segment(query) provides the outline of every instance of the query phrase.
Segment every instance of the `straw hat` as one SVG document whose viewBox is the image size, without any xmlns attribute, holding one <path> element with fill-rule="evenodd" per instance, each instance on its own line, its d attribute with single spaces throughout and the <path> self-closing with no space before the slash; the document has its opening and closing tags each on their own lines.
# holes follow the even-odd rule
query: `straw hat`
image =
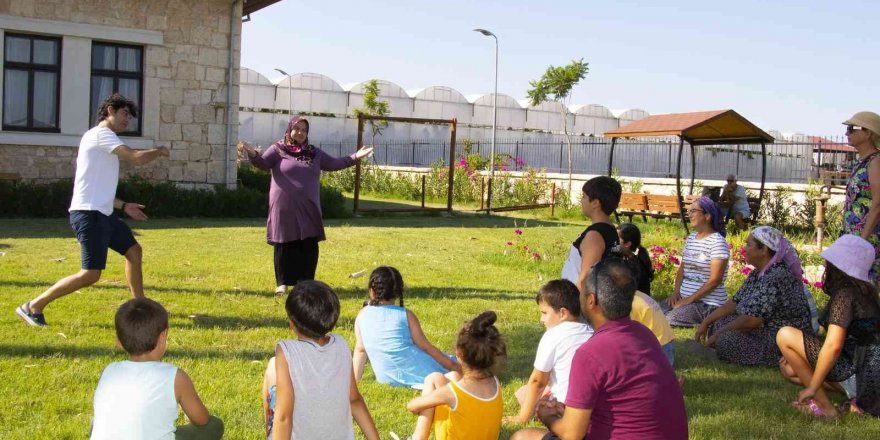
<svg viewBox="0 0 880 440">
<path fill-rule="evenodd" d="M 863 127 L 874 133 L 873 137 L 874 143 L 877 148 L 880 148 L 880 116 L 876 113 L 868 111 L 863 111 L 855 114 L 843 123 L 845 125 L 853 125 Z"/>
<path fill-rule="evenodd" d="M 869 272 L 874 262 L 875 256 L 874 247 L 867 241 L 856 235 L 846 234 L 838 239 L 824 251 L 820 255 L 827 261 L 831 263 L 843 272 L 852 277 L 867 282 L 873 283 L 874 281 Z"/>
</svg>

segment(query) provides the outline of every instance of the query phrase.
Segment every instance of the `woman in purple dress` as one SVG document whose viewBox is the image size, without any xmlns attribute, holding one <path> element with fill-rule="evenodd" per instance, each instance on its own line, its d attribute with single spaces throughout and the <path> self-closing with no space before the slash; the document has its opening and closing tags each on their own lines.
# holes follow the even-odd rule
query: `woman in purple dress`
<svg viewBox="0 0 880 440">
<path fill-rule="evenodd" d="M 288 286 L 294 286 L 298 281 L 314 279 L 319 253 L 318 242 L 325 239 L 320 202 L 320 172 L 341 170 L 355 164 L 357 160 L 372 154 L 372 147 L 362 148 L 350 156 L 341 158 L 332 157 L 308 142 L 309 122 L 305 119 L 295 115 L 289 122 L 284 138 L 260 152 L 251 147 L 247 142 L 239 142 L 238 149 L 258 168 L 271 171 L 267 228 L 267 240 L 274 248 L 274 262 L 276 282 L 276 294 L 285 294 Z"/>
</svg>

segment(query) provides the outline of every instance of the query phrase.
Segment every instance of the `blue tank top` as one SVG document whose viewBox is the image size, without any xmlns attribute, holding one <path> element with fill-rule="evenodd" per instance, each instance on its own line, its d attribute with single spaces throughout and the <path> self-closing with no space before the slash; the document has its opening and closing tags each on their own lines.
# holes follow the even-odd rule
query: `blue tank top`
<svg viewBox="0 0 880 440">
<path fill-rule="evenodd" d="M 358 319 L 361 338 L 371 365 L 378 382 L 398 386 L 422 385 L 426 376 L 434 372 L 444 373 L 449 372 L 426 353 L 414 345 L 408 326 L 406 308 L 394 305 L 368 305 L 361 311 Z"/>
</svg>

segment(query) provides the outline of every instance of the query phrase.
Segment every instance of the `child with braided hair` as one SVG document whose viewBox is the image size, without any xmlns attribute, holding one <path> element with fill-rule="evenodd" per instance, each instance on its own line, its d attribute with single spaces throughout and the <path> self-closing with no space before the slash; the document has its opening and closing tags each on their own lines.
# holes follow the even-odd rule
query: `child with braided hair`
<svg viewBox="0 0 880 440">
<path fill-rule="evenodd" d="M 360 381 L 366 361 L 369 359 L 375 376 L 378 382 L 396 386 L 421 387 L 428 375 L 435 372 L 443 374 L 461 368 L 453 359 L 438 349 L 428 341 L 415 314 L 404 307 L 402 277 L 397 269 L 387 266 L 380 266 L 371 273 L 368 286 L 370 298 L 358 315 L 355 321 L 356 342 L 353 357 L 353 365 L 356 380 Z"/>
</svg>

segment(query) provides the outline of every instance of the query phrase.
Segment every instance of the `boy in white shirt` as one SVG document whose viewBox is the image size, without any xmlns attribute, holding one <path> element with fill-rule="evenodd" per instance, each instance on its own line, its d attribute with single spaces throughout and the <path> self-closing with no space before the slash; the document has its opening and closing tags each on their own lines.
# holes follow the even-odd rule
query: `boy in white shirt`
<svg viewBox="0 0 880 440">
<path fill-rule="evenodd" d="M 562 279 L 548 282 L 539 291 L 536 297 L 536 302 L 541 315 L 541 323 L 547 328 L 538 345 L 533 371 L 526 385 L 517 390 L 516 396 L 521 406 L 518 416 L 505 418 L 505 423 L 525 424 L 534 416 L 536 406 L 540 400 L 555 400 L 564 403 L 568 388 L 570 367 L 572 358 L 576 350 L 593 335 L 593 329 L 581 320 L 581 313 L 578 288 L 570 281 Z"/>
<path fill-rule="evenodd" d="M 142 250 L 129 227 L 113 213 L 117 208 L 133 220 L 144 221 L 148 219 L 142 210 L 145 206 L 135 203 L 125 202 L 115 197 L 119 173 L 119 158 L 138 166 L 146 164 L 160 157 L 169 157 L 169 151 L 164 146 L 148 150 L 134 150 L 126 146 L 117 135 L 125 132 L 132 117 L 137 117 L 137 105 L 116 92 L 103 102 L 99 110 L 97 125 L 83 134 L 77 155 L 76 173 L 70 211 L 70 223 L 81 246 L 81 271 L 60 280 L 37 297 L 19 306 L 15 313 L 27 323 L 34 326 L 47 326 L 43 311 L 48 304 L 56 299 L 97 283 L 106 264 L 108 249 L 112 249 L 126 258 L 126 276 L 132 295 L 136 298 L 143 298 L 142 261 Z"/>
<path fill-rule="evenodd" d="M 118 310 L 115 317 L 115 325 L 118 345 L 129 354 L 129 360 L 111 363 L 103 371 L 94 395 L 94 415 L 90 440 L 114 439 L 151 440 L 210 440 L 223 438 L 223 422 L 216 417 L 211 416 L 199 397 L 189 376 L 182 370 L 170 364 L 161 362 L 167 347 L 168 313 L 159 303 L 146 298 L 137 298 L 124 303 Z M 175 422 L 178 417 L 178 404 L 190 420 L 190 424 L 175 429 Z"/>
</svg>

